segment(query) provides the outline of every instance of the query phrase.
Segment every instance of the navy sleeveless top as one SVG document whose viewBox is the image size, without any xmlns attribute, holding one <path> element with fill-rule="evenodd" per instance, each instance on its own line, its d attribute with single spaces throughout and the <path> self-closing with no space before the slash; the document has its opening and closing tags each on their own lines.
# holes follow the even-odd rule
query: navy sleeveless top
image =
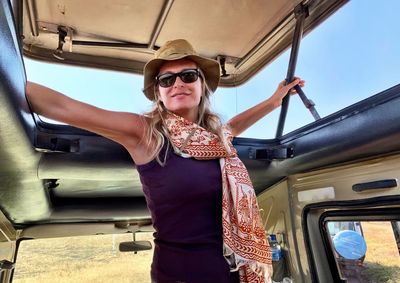
<svg viewBox="0 0 400 283">
<path fill-rule="evenodd" d="M 189 283 L 228 283 L 239 282 L 238 272 L 231 273 L 227 262 L 223 256 L 222 227 L 222 184 L 221 171 L 218 159 L 212 160 L 197 160 L 193 158 L 184 158 L 174 153 L 172 147 L 164 146 L 160 154 L 161 161 L 166 155 L 166 163 L 163 167 L 155 160 L 143 165 L 137 165 L 144 192 L 155 230 L 154 236 L 155 248 L 151 270 L 152 282 L 163 283 L 182 282 Z"/>
</svg>

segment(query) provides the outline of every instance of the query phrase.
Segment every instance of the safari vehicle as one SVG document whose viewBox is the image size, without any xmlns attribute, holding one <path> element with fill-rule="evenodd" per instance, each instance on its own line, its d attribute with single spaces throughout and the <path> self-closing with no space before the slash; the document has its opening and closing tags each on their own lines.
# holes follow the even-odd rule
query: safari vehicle
<svg viewBox="0 0 400 283">
<path fill-rule="evenodd" d="M 105 270 L 132 270 L 129 279 L 114 277 L 103 282 L 146 282 L 136 276 L 138 267 L 133 261 L 122 267 L 110 259 L 119 252 L 115 247 L 122 237 L 131 244 L 122 243 L 121 249 L 133 251 L 148 248 L 135 241 L 141 232 L 152 231 L 151 220 L 141 188 L 139 177 L 127 152 L 119 145 L 98 135 L 66 125 L 46 121 L 31 112 L 25 93 L 27 63 L 30 59 L 64 67 L 75 66 L 117 71 L 140 75 L 146 61 L 150 59 L 159 46 L 169 39 L 187 38 L 202 55 L 217 59 L 221 64 L 221 87 L 233 89 L 252 80 L 288 49 L 286 80 L 291 80 L 295 73 L 303 35 L 311 36 L 320 26 L 355 1 L 334 0 L 222 1 L 166 0 L 148 1 L 2 0 L 0 6 L 0 179 L 0 282 L 46 282 L 35 275 L 24 281 L 29 272 L 51 273 L 53 282 L 61 282 L 62 272 L 54 273 L 55 263 L 44 259 L 34 261 L 38 255 L 59 255 L 70 276 L 86 273 L 83 269 L 74 269 L 70 264 L 73 259 L 85 255 L 89 263 L 95 260 L 89 255 L 91 248 L 103 252 L 96 238 L 112 235 L 114 254 L 104 258 L 105 263 L 97 275 L 106 279 Z M 274 264 L 274 281 L 292 282 L 398 282 L 400 265 L 400 194 L 398 180 L 400 176 L 400 86 L 397 82 L 377 92 L 365 93 L 366 98 L 326 115 L 319 115 L 317 106 L 299 89 L 299 96 L 284 99 L 276 125 L 276 135 L 266 138 L 247 136 L 235 138 L 234 145 L 250 173 L 258 199 L 267 234 L 276 234 L 283 253 L 282 259 Z M 357 243 L 366 245 L 363 263 L 340 253 L 336 241 L 343 244 L 335 235 L 352 230 L 336 223 L 360 223 L 363 233 L 357 233 Z M 315 119 L 289 131 L 284 131 L 293 110 L 288 107 L 300 99 L 310 111 L 307 115 Z M 90 237 L 80 254 L 75 254 L 71 248 L 78 246 L 78 236 Z M 367 1 L 376 15 L 385 2 Z M 393 25 L 378 31 L 392 30 L 391 37 L 396 38 L 397 27 Z M 385 270 L 384 279 L 373 279 L 378 270 Z M 316 71 L 322 76 L 330 70 L 328 65 Z M 45 73 L 35 71 L 27 76 L 46 77 Z M 325 88 L 339 88 L 340 83 L 332 79 L 333 83 Z M 374 251 L 381 253 L 384 259 L 376 261 L 376 254 L 367 254 Z M 89 93 L 92 84 L 101 83 L 87 81 L 84 86 Z M 364 81 L 357 81 L 363 69 L 352 78 L 361 86 Z M 358 48 L 362 51 L 368 46 L 360 40 Z M 31 270 L 21 270 L 24 259 Z M 30 243 L 39 243 L 38 248 L 29 250 Z M 247 93 L 244 100 L 252 100 L 253 93 Z M 314 100 L 325 93 L 310 94 Z M 340 42 L 339 48 L 347 49 L 346 42 Z M 116 94 L 110 94 L 109 101 L 117 99 Z M 349 67 L 355 62 L 347 60 L 344 64 Z M 58 252 L 62 247 L 68 252 L 63 255 Z M 69 79 L 61 75 L 60 84 Z M 58 244 L 48 246 L 56 238 Z M 350 251 L 358 247 L 345 246 Z M 102 282 L 92 278 L 87 282 Z M 390 44 L 378 57 L 389 50 Z M 397 10 L 387 6 L 387 11 Z"/>
</svg>

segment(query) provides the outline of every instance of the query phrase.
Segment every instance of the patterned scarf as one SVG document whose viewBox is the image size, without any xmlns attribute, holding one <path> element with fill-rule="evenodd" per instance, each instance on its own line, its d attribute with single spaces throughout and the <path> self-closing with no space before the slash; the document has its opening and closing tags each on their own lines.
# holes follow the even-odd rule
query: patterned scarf
<svg viewBox="0 0 400 283">
<path fill-rule="evenodd" d="M 224 255 L 231 267 L 232 271 L 239 270 L 240 283 L 264 283 L 271 282 L 272 269 L 271 260 L 271 253 L 262 223 L 256 198 L 249 175 L 244 165 L 239 158 L 231 142 L 233 137 L 228 130 L 224 128 L 224 134 L 229 144 L 231 155 L 226 150 L 218 136 L 193 123 L 173 114 L 169 114 L 165 120 L 175 152 L 185 157 L 192 157 L 196 159 L 219 159 L 222 175 L 222 211 L 223 233 L 223 249 Z"/>
</svg>

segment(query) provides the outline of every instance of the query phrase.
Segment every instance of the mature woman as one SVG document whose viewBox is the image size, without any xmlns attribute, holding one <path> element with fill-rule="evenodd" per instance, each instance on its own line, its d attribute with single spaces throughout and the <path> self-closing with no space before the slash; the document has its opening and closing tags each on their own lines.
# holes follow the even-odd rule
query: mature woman
<svg viewBox="0 0 400 283">
<path fill-rule="evenodd" d="M 127 149 L 138 169 L 155 230 L 155 249 L 151 274 L 153 282 L 221 283 L 228 282 L 270 282 L 271 255 L 259 215 L 256 199 L 245 167 L 237 157 L 231 142 L 232 137 L 238 135 L 281 104 L 282 98 L 297 84 L 303 85 L 304 81 L 297 79 L 286 86 L 283 81 L 270 98 L 231 119 L 226 125 L 222 125 L 218 117 L 209 110 L 209 96 L 217 88 L 219 80 L 219 62 L 198 55 L 186 40 L 179 39 L 166 43 L 144 67 L 144 93 L 154 104 L 153 110 L 145 115 L 108 111 L 74 100 L 46 87 L 32 83 L 27 83 L 27 97 L 34 111 L 49 118 L 98 133 L 119 143 Z"/>
</svg>

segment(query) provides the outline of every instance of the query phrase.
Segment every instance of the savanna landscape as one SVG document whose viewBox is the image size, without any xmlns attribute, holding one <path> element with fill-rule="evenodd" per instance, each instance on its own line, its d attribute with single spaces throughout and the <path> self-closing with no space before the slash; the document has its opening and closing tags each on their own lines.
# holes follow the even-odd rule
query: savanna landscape
<svg viewBox="0 0 400 283">
<path fill-rule="evenodd" d="M 110 282 L 133 283 L 143 283 L 150 282 L 150 267 L 153 250 L 143 251 L 137 253 L 129 252 L 120 252 L 118 248 L 119 242 L 132 240 L 132 234 L 122 234 L 118 235 L 105 235 L 24 241 L 21 244 L 13 280 L 16 283 L 32 283 L 36 282 L 45 283 L 67 283 L 86 282 L 101 283 Z M 361 222 L 367 246 L 367 253 L 364 261 L 357 271 L 358 277 L 349 278 L 349 282 L 374 283 L 400 283 L 400 259 L 393 233 L 389 222 Z M 137 233 L 136 240 L 152 240 L 152 233 Z"/>
</svg>

